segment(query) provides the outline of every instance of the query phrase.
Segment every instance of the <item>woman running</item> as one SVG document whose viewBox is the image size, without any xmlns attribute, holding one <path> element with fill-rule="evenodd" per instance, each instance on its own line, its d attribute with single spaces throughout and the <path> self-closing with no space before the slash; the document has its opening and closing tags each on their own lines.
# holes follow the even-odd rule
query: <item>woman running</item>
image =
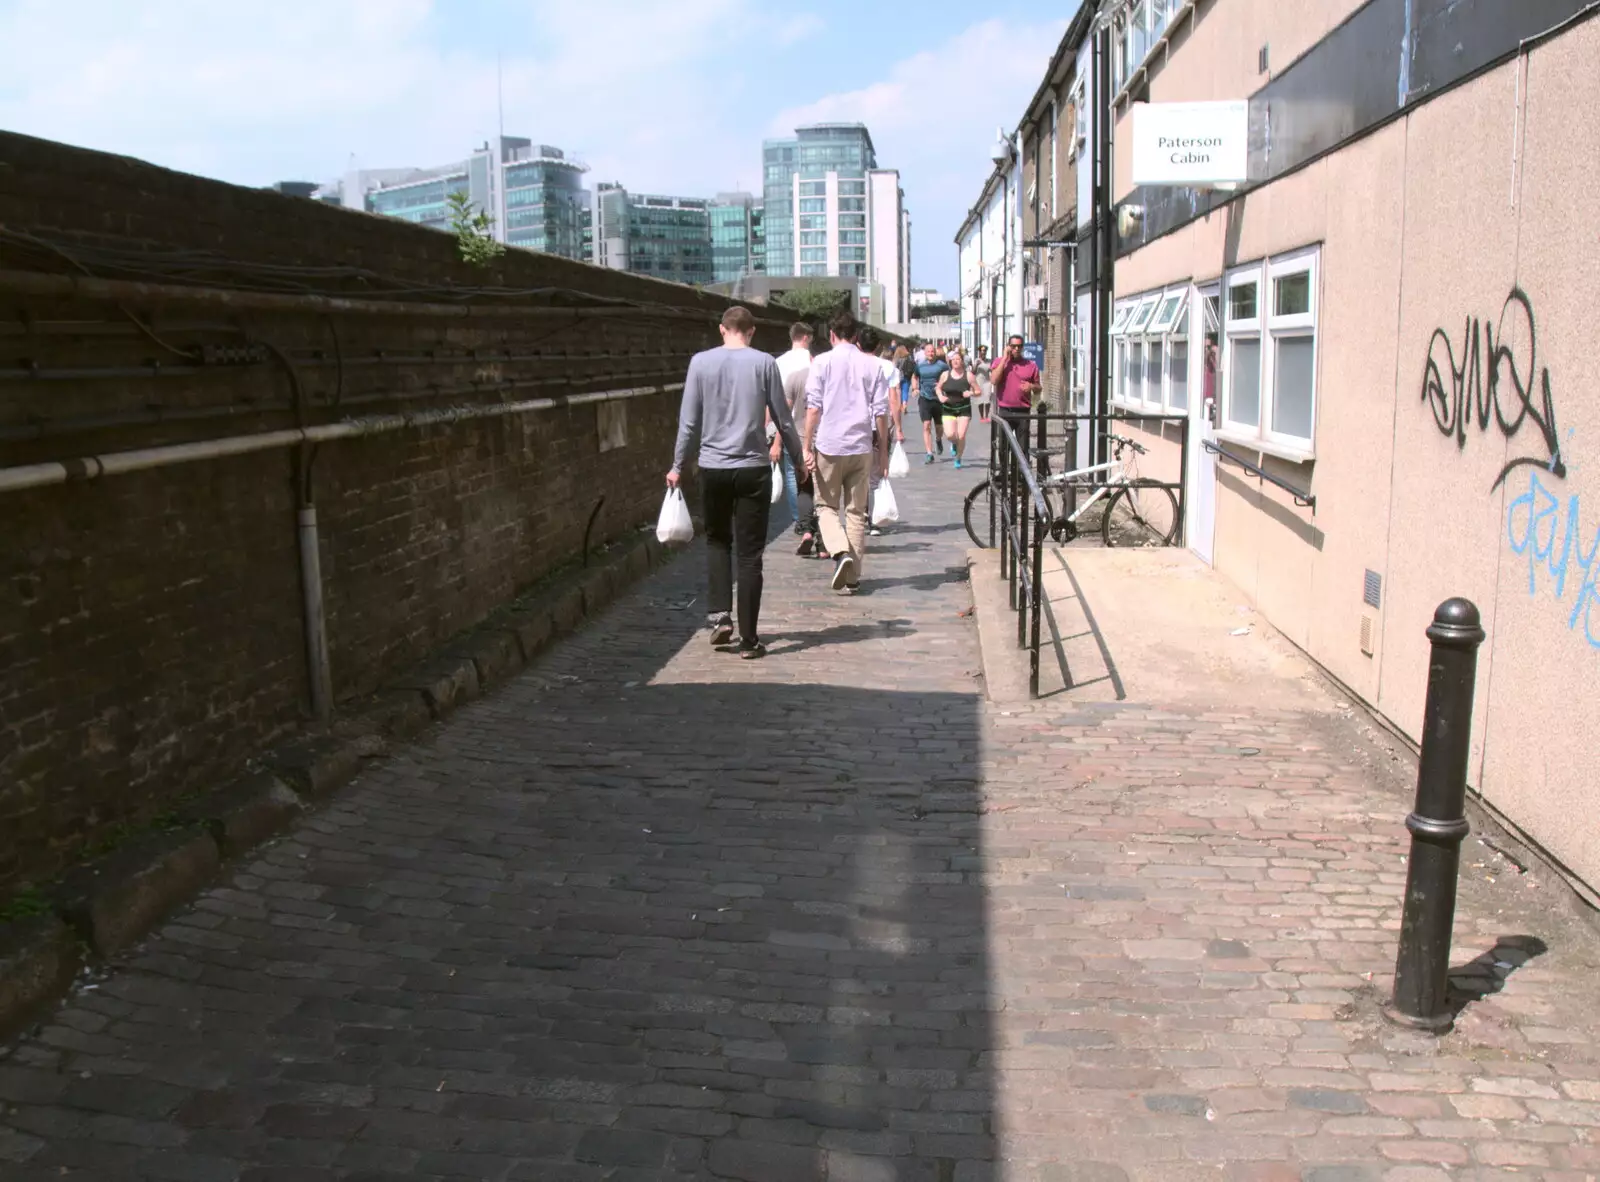
<svg viewBox="0 0 1600 1182">
<path fill-rule="evenodd" d="M 975 388 L 963 355 L 959 350 L 950 354 L 949 369 L 939 378 L 936 388 L 936 395 L 940 403 L 945 437 L 949 440 L 955 457 L 954 466 L 959 470 L 971 414 L 971 402 Z"/>
</svg>

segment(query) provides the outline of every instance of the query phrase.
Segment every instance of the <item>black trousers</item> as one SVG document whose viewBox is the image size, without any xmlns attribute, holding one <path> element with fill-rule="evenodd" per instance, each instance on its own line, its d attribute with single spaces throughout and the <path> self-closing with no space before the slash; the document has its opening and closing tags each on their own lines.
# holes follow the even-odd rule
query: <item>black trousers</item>
<svg viewBox="0 0 1600 1182">
<path fill-rule="evenodd" d="M 1006 408 L 1001 408 L 997 405 L 994 409 L 994 413 L 1004 420 L 1016 436 L 1024 454 L 1030 454 L 1033 441 L 1032 435 L 1036 425 L 1029 419 L 1029 411 Z"/>
<path fill-rule="evenodd" d="M 738 621 L 740 640 L 753 643 L 758 637 L 758 626 L 763 580 L 763 559 L 770 517 L 772 485 L 770 465 L 764 463 L 757 467 L 701 470 L 708 563 L 709 611 L 713 616 L 732 611 L 734 574 L 733 559 L 737 551 Z"/>
</svg>

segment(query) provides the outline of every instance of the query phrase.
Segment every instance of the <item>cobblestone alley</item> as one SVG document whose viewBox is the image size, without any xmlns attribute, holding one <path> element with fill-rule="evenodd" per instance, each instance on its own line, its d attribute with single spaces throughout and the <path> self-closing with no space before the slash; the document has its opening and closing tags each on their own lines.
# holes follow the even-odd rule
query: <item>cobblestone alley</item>
<svg viewBox="0 0 1600 1182">
<path fill-rule="evenodd" d="M 1410 767 L 1347 710 L 1242 711 L 1151 702 L 986 705 L 958 505 L 977 474 L 938 463 L 903 482 L 904 524 L 872 544 L 859 598 L 833 596 L 824 564 L 797 559 L 785 533 L 767 559 L 765 661 L 743 662 L 705 644 L 700 551 L 676 561 L 524 675 L 368 769 L 338 800 L 241 866 L 0 1060 L 0 1176 L 9 1182 L 70 1178 L 253 1182 L 438 1178 L 543 1182 L 694 1178 L 826 1182 L 1379 1182 L 1600 1177 L 1600 1048 L 1594 1040 L 1597 942 L 1552 883 L 1468 839 L 1455 960 L 1487 993 L 1440 1042 L 1393 1032 L 1377 1016 L 1394 956 Z"/>
</svg>

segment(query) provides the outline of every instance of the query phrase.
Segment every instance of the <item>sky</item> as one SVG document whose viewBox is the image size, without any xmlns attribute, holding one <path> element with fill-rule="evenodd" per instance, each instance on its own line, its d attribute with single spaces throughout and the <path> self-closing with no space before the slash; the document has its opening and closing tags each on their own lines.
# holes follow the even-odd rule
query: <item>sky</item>
<svg viewBox="0 0 1600 1182">
<path fill-rule="evenodd" d="M 0 128 L 138 158 L 239 184 L 332 180 L 351 168 L 430 166 L 464 158 L 496 133 L 502 95 L 505 132 L 557 146 L 591 166 L 588 183 L 615 179 L 634 191 L 703 197 L 738 188 L 761 191 L 761 142 L 809 121 L 862 121 L 871 131 L 882 167 L 899 167 L 912 221 L 912 283 L 954 294 L 958 269 L 953 237 L 990 171 L 996 127 L 1015 128 L 1077 3 L 929 0 L 0 0 Z"/>
</svg>

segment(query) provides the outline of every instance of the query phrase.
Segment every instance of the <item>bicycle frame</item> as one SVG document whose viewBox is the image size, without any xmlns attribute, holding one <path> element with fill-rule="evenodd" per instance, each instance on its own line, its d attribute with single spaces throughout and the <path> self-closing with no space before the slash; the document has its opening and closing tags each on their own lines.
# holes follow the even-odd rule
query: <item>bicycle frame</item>
<svg viewBox="0 0 1600 1182">
<path fill-rule="evenodd" d="M 1099 499 L 1130 483 L 1126 470 L 1126 463 L 1119 455 L 1110 461 L 1065 472 L 1046 479 L 1042 484 L 1045 488 L 1060 488 L 1084 477 L 1104 472 L 1108 476 L 1105 480 L 1096 484 L 1094 490 L 1076 509 L 1072 514 L 1058 520 L 1075 525 L 1078 519 Z"/>
</svg>

